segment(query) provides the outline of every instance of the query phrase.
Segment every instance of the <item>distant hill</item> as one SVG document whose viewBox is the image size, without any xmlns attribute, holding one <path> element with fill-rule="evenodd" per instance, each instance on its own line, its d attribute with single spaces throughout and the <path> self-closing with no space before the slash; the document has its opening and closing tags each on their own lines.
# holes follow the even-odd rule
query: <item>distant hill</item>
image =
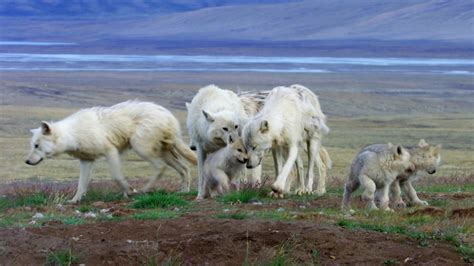
<svg viewBox="0 0 474 266">
<path fill-rule="evenodd" d="M 139 43 L 163 41 L 176 41 L 235 42 L 267 42 L 325 41 L 329 40 L 338 42 L 357 41 L 399 42 L 412 41 L 421 41 L 450 43 L 460 43 L 469 48 L 474 46 L 474 0 L 413 0 L 399 1 L 377 0 L 315 0 L 311 1 L 229 0 L 207 0 L 203 1 L 181 0 L 47 0 L 2 0 L 0 4 L 0 40 L 26 40 L 88 42 L 113 42 L 119 40 L 123 43 Z"/>
<path fill-rule="evenodd" d="M 81 17 L 104 16 L 130 16 L 157 15 L 191 11 L 205 8 L 234 5 L 263 4 L 269 4 L 294 2 L 299 0 L 207 0 L 203 1 L 189 0 L 2 0 L 0 3 L 0 16 L 6 16 L 10 17 L 23 16 L 59 17 L 70 16 Z"/>
</svg>

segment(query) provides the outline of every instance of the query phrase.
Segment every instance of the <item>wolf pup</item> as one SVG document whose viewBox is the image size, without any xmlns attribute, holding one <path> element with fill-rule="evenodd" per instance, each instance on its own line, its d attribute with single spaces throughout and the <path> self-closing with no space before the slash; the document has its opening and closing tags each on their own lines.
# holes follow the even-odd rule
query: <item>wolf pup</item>
<svg viewBox="0 0 474 266">
<path fill-rule="evenodd" d="M 362 149 L 352 163 L 349 175 L 345 185 L 342 207 L 343 211 L 349 211 L 354 212 L 350 208 L 350 196 L 361 184 L 364 189 L 362 197 L 367 200 L 369 209 L 378 209 L 375 203 L 375 194 L 376 190 L 380 190 L 381 194 L 380 203 L 380 208 L 384 210 L 390 210 L 389 205 L 389 187 L 399 174 L 404 172 L 408 169 L 413 169 L 413 165 L 410 161 L 410 155 L 408 151 L 401 146 L 390 144 L 378 144 L 370 145 Z M 373 145 L 383 147 L 372 150 L 370 149 Z"/>
<path fill-rule="evenodd" d="M 411 147 L 407 149 L 411 157 L 410 161 L 414 164 L 415 170 L 413 171 L 406 171 L 397 176 L 397 178 L 390 188 L 390 200 L 394 207 L 404 208 L 406 205 L 401 196 L 401 189 L 408 200 L 408 204 L 413 205 L 429 205 L 427 201 L 420 200 L 412 184 L 416 180 L 423 176 L 429 175 L 433 175 L 436 173 L 441 161 L 440 151 L 443 146 L 439 145 L 433 146 L 426 143 L 424 139 L 421 139 L 417 147 Z"/>
<path fill-rule="evenodd" d="M 238 190 L 240 180 L 245 174 L 248 157 L 247 153 L 241 138 L 239 138 L 234 142 L 229 144 L 225 147 L 209 155 L 204 164 L 204 182 L 205 192 L 204 197 L 210 197 L 212 198 L 225 192 L 230 190 L 230 182 L 236 184 Z"/>
<path fill-rule="evenodd" d="M 181 156 L 195 164 L 197 160 L 196 156 L 181 139 L 181 134 L 178 120 L 166 109 L 158 105 L 148 102 L 128 101 L 109 107 L 97 107 L 81 110 L 60 121 L 52 123 L 42 122 L 41 127 L 31 130 L 33 134 L 31 141 L 31 150 L 26 160 L 28 165 L 37 165 L 45 158 L 49 158 L 62 153 L 66 153 L 80 160 L 80 174 L 77 192 L 70 202 L 75 203 L 79 202 L 87 190 L 93 162 L 100 157 L 106 157 L 111 175 L 122 188 L 126 197 L 131 190 L 121 171 L 121 153 L 129 148 L 133 149 L 139 156 L 148 161 L 161 173 L 163 169 L 160 162 L 162 160 L 177 171 L 182 179 L 182 190 L 189 191 L 190 177 L 188 167 L 180 161 Z M 154 176 L 149 181 L 144 190 L 148 189 L 158 176 Z"/>
</svg>

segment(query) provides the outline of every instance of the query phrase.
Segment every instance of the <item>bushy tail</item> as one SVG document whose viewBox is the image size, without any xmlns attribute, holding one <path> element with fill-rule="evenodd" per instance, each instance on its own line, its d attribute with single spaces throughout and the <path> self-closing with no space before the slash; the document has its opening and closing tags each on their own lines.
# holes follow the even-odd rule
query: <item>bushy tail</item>
<svg viewBox="0 0 474 266">
<path fill-rule="evenodd" d="M 197 165 L 197 158 L 195 153 L 179 138 L 177 138 L 174 146 L 177 152 L 186 159 L 190 162 L 195 165 Z"/>
<path fill-rule="evenodd" d="M 331 169 L 332 167 L 332 161 L 327 150 L 323 147 L 321 146 L 319 153 L 321 160 L 326 168 L 327 169 Z"/>
</svg>

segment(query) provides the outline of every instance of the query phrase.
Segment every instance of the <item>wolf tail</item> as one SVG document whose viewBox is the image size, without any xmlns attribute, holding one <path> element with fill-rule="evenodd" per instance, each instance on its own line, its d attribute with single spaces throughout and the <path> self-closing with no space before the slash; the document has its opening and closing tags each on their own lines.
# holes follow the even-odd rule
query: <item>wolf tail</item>
<svg viewBox="0 0 474 266">
<path fill-rule="evenodd" d="M 332 168 L 332 161 L 327 150 L 323 147 L 321 146 L 319 153 L 319 155 L 323 163 L 327 170 Z"/>
<path fill-rule="evenodd" d="M 197 158 L 195 153 L 179 138 L 177 138 L 175 143 L 174 146 L 176 151 L 182 156 L 190 162 L 195 165 L 197 165 Z"/>
</svg>

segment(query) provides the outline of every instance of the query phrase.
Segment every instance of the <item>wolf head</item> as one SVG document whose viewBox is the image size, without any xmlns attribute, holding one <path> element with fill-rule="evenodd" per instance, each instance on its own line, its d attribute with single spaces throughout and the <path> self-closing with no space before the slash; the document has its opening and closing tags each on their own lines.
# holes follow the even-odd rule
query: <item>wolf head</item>
<svg viewBox="0 0 474 266">
<path fill-rule="evenodd" d="M 215 145 L 223 146 L 229 143 L 233 143 L 237 139 L 239 135 L 239 123 L 240 123 L 239 119 L 235 113 L 228 111 L 224 111 L 216 113 L 211 113 L 205 110 L 202 110 L 203 115 L 208 123 L 208 127 L 207 131 L 208 139 L 212 141 Z"/>
<path fill-rule="evenodd" d="M 242 134 L 244 145 L 248 153 L 249 157 L 247 164 L 247 168 L 254 168 L 258 166 L 261 162 L 266 151 L 272 147 L 272 138 L 270 134 L 270 126 L 267 120 L 254 120 L 248 122 L 244 127 Z"/>
<path fill-rule="evenodd" d="M 249 156 L 248 158 L 247 150 L 246 150 L 242 140 L 243 139 L 239 137 L 237 140 L 230 144 L 227 144 L 231 146 L 233 158 L 235 158 L 239 163 L 243 164 L 247 163 Z"/>
<path fill-rule="evenodd" d="M 48 158 L 53 156 L 57 154 L 57 146 L 56 142 L 57 138 L 56 132 L 53 132 L 52 125 L 47 122 L 42 121 L 41 127 L 36 129 L 32 129 L 31 131 L 33 135 L 31 141 L 31 150 L 25 162 L 30 165 L 36 165 L 40 163 L 45 157 Z"/>
<path fill-rule="evenodd" d="M 405 148 L 400 145 L 393 145 L 392 143 L 388 143 L 389 152 L 392 156 L 393 160 L 392 164 L 394 169 L 392 170 L 396 170 L 402 172 L 408 171 L 412 171 L 416 170 L 414 165 L 410 160 L 410 154 Z"/>
<path fill-rule="evenodd" d="M 426 140 L 422 139 L 418 142 L 418 147 L 414 148 L 410 155 L 412 156 L 411 160 L 416 166 L 417 170 L 423 170 L 427 173 L 431 175 L 435 174 L 440 164 L 441 160 L 440 149 L 441 151 L 441 145 L 432 146 L 424 141 Z"/>
</svg>

